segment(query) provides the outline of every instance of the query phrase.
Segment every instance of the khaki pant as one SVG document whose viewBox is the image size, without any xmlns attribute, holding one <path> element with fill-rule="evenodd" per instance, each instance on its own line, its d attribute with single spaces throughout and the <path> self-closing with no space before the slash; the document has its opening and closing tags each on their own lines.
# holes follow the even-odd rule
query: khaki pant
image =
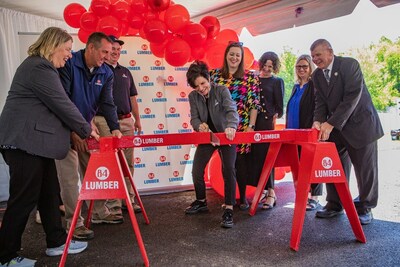
<svg viewBox="0 0 400 267">
<path fill-rule="evenodd" d="M 131 118 L 127 118 L 119 120 L 120 128 L 121 133 L 125 136 L 130 136 L 134 135 L 134 120 Z M 100 133 L 100 137 L 111 136 L 111 133 L 109 128 L 104 117 L 100 116 L 95 116 L 94 122 Z M 133 148 L 129 148 L 124 150 L 124 154 L 128 164 L 129 169 L 133 177 L 134 170 L 134 166 L 133 159 L 134 153 Z M 106 201 L 106 206 L 111 209 L 114 208 L 121 208 L 123 202 L 119 199 L 110 199 Z M 131 184 L 128 177 L 125 177 L 125 183 L 126 183 L 131 202 L 134 203 L 134 199 L 135 195 Z"/>
<path fill-rule="evenodd" d="M 58 177 L 60 185 L 62 201 L 65 207 L 65 217 L 67 224 L 67 229 L 69 229 L 76 207 L 78 199 L 80 187 L 79 186 L 79 181 L 82 181 L 86 170 L 90 155 L 88 152 L 77 152 L 71 148 L 65 158 L 61 160 L 56 160 L 56 165 Z M 95 214 L 102 219 L 108 216 L 110 213 L 108 209 L 105 205 L 106 200 L 95 200 L 93 208 L 93 214 Z M 83 217 L 79 214 L 76 227 L 84 225 Z"/>
</svg>

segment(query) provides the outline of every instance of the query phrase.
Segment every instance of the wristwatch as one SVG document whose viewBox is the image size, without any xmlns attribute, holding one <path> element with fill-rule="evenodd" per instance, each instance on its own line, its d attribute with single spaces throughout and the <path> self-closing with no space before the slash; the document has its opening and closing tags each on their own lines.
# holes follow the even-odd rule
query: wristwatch
<svg viewBox="0 0 400 267">
<path fill-rule="evenodd" d="M 254 129 L 255 129 L 255 125 L 249 124 L 248 127 Z"/>
</svg>

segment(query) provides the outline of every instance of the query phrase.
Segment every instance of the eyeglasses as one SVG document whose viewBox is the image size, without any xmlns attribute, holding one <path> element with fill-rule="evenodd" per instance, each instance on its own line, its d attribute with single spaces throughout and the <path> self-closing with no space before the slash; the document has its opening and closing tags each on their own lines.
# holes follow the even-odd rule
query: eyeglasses
<svg viewBox="0 0 400 267">
<path fill-rule="evenodd" d="M 234 45 L 243 46 L 243 42 L 231 41 L 230 42 L 229 40 L 228 45 Z"/>
<path fill-rule="evenodd" d="M 309 68 L 309 66 L 307 65 L 296 65 L 296 69 L 298 70 L 303 69 L 305 70 Z"/>
</svg>

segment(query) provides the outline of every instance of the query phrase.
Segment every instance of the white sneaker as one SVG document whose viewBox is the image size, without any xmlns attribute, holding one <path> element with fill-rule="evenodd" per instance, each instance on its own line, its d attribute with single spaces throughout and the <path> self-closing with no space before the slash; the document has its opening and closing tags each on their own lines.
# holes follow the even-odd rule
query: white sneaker
<svg viewBox="0 0 400 267">
<path fill-rule="evenodd" d="M 83 251 L 87 248 L 88 244 L 87 242 L 72 240 L 71 241 L 68 250 L 68 254 L 75 254 L 79 253 Z M 57 256 L 62 255 L 65 247 L 65 243 L 64 245 L 54 248 L 47 248 L 46 251 L 46 255 L 49 256 Z"/>
<path fill-rule="evenodd" d="M 34 267 L 36 262 L 36 260 L 33 260 L 19 256 L 14 258 L 8 262 L 3 264 L 0 264 L 0 267 L 4 267 L 8 266 L 15 267 Z"/>
<path fill-rule="evenodd" d="M 35 221 L 36 223 L 41 224 L 42 224 L 40 214 L 38 210 L 36 212 Z"/>
</svg>

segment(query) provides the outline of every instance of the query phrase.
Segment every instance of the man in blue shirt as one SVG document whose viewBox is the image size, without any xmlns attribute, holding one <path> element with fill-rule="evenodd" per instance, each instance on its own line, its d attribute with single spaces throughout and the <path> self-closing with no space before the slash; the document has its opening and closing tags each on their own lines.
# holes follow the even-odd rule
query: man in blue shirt
<svg viewBox="0 0 400 267">
<path fill-rule="evenodd" d="M 73 53 L 73 56 L 59 72 L 62 83 L 67 93 L 72 101 L 77 107 L 83 116 L 88 122 L 92 123 L 92 127 L 96 129 L 92 121 L 98 109 L 102 110 L 108 125 L 113 136 L 121 137 L 116 109 L 113 100 L 112 92 L 113 78 L 113 74 L 109 67 L 103 63 L 109 58 L 111 52 L 112 42 L 106 34 L 99 32 L 95 32 L 90 35 L 85 49 Z M 67 229 L 69 229 L 76 206 L 79 194 L 79 178 L 83 179 L 89 159 L 90 155 L 87 149 L 86 142 L 78 137 L 76 133 L 71 132 L 71 141 L 72 145 L 65 159 L 56 161 L 57 170 L 60 184 L 62 200 L 65 206 L 66 212 Z M 97 200 L 94 204 L 92 223 L 102 223 L 115 224 L 123 222 L 123 216 L 112 215 L 105 205 L 105 200 Z M 88 240 L 94 237 L 93 231 L 84 227 L 83 219 L 80 215 L 73 235 L 75 239 L 84 240 Z"/>
<path fill-rule="evenodd" d="M 117 113 L 121 131 L 124 136 L 132 136 L 136 131 L 139 135 L 141 131 L 141 125 L 138 104 L 136 99 L 137 91 L 132 75 L 128 69 L 118 63 L 120 57 L 122 45 L 125 43 L 121 40 L 119 40 L 114 36 L 110 35 L 109 38 L 113 41 L 111 54 L 106 63 L 114 73 L 113 95 L 114 102 L 117 108 Z M 105 118 L 105 114 L 101 108 L 93 120 L 100 133 L 100 136 L 110 136 L 111 134 L 110 129 Z M 112 214 L 121 215 L 123 206 L 120 199 L 109 199 L 106 204 Z M 141 208 L 134 200 L 135 194 L 128 177 L 125 177 L 127 187 L 134 211 L 137 213 L 141 212 Z M 125 157 L 127 161 L 130 171 L 133 177 L 134 167 L 133 161 L 134 155 L 134 151 L 132 147 L 124 150 Z"/>
</svg>

